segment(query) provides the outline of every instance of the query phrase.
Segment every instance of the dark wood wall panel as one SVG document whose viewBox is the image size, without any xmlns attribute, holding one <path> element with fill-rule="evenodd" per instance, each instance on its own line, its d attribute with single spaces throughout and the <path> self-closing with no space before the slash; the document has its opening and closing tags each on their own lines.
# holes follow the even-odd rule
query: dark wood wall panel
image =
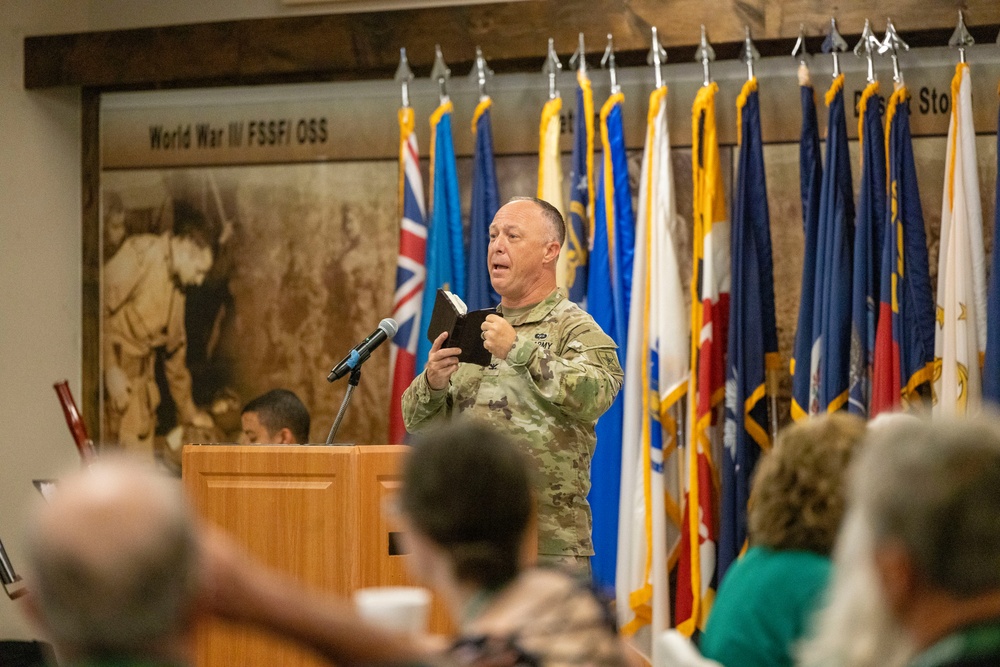
<svg viewBox="0 0 1000 667">
<path fill-rule="evenodd" d="M 91 434 L 95 438 L 101 421 L 99 412 L 100 400 L 100 330 L 101 326 L 100 269 L 101 264 L 100 231 L 100 134 L 99 130 L 100 94 L 93 89 L 84 89 L 81 100 L 82 118 L 81 188 L 82 234 L 82 373 L 81 384 L 84 423 L 91 425 Z"/>
<path fill-rule="evenodd" d="M 571 53 L 582 30 L 595 57 L 603 52 L 606 34 L 612 33 L 624 64 L 636 64 L 645 60 L 651 26 L 656 26 L 673 62 L 690 62 L 701 24 L 705 24 L 720 58 L 736 57 L 745 25 L 749 25 L 763 55 L 787 54 L 803 23 L 816 51 L 832 14 L 837 16 L 842 32 L 855 40 L 868 16 L 879 31 L 883 30 L 886 15 L 894 18 L 901 33 L 914 45 L 942 45 L 951 33 L 959 8 L 966 8 L 970 29 L 977 41 L 993 43 L 1000 25 L 1000 3 L 995 0 L 885 0 L 875 3 L 830 3 L 823 0 L 540 0 L 536 1 L 367 13 L 286 17 L 114 31 L 26 37 L 24 82 L 27 89 L 69 85 L 110 89 L 266 83 L 308 80 L 385 78 L 391 75 L 397 63 L 399 47 L 406 46 L 417 75 L 427 75 L 434 58 L 434 44 L 441 43 L 446 59 L 464 74 L 479 44 L 497 71 L 529 70 L 539 68 L 551 36 L 561 54 Z"/>
</svg>

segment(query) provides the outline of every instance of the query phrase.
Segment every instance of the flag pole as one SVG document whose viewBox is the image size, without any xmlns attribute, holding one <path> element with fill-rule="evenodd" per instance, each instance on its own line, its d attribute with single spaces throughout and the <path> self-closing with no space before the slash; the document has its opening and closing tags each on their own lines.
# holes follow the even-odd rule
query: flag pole
<svg viewBox="0 0 1000 667">
<path fill-rule="evenodd" d="M 800 24 L 799 34 L 790 56 L 799 60 L 800 65 L 807 66 L 806 60 L 810 55 L 807 50 L 804 24 Z"/>
<path fill-rule="evenodd" d="M 482 53 L 480 46 L 476 46 L 476 56 L 474 65 L 469 75 L 470 80 L 475 81 L 478 87 L 480 102 L 488 98 L 487 87 L 488 78 L 493 76 L 494 72 L 489 68 Z"/>
<path fill-rule="evenodd" d="M 964 15 L 962 10 L 959 10 L 959 14 L 958 23 L 948 43 L 948 47 L 958 48 L 959 53 L 960 63 L 966 63 L 966 48 L 974 44 L 975 40 L 968 31 L 964 21 Z"/>
<path fill-rule="evenodd" d="M 397 82 L 400 82 L 401 88 L 402 107 L 406 108 L 410 108 L 409 91 L 409 85 L 415 77 L 409 66 L 405 47 L 400 48 L 400 61 L 394 77 Z"/>
<path fill-rule="evenodd" d="M 899 65 L 898 54 L 900 47 L 905 51 L 909 51 L 909 46 L 898 34 L 891 19 L 887 19 L 886 33 L 883 41 L 879 47 L 878 52 L 881 56 L 889 52 L 893 66 L 893 81 L 897 90 L 905 84 L 902 71 Z"/>
<path fill-rule="evenodd" d="M 647 57 L 647 63 L 654 67 L 655 83 L 655 87 L 658 89 L 664 86 L 662 74 L 662 65 L 667 61 L 667 53 L 658 38 L 658 33 L 657 29 L 654 25 L 651 30 L 652 34 L 652 42 L 651 49 Z"/>
<path fill-rule="evenodd" d="M 609 33 L 607 36 L 607 46 L 600 62 L 602 68 L 606 68 L 609 70 L 610 82 L 610 94 L 614 95 L 620 92 L 620 86 L 617 81 L 617 72 L 613 42 L 613 36 Z"/>
<path fill-rule="evenodd" d="M 872 30 L 869 19 L 866 19 L 860 40 L 854 48 L 853 53 L 858 57 L 865 57 L 867 61 L 867 72 L 866 79 L 869 84 L 877 82 L 877 78 L 874 67 L 874 54 L 881 45 Z"/>
<path fill-rule="evenodd" d="M 430 76 L 434 80 L 439 84 L 439 90 L 440 104 L 444 104 L 449 101 L 449 97 L 447 89 L 447 83 L 451 73 L 444 60 L 440 45 L 435 45 L 435 59 Z"/>
<path fill-rule="evenodd" d="M 747 68 L 747 81 L 751 80 L 755 78 L 754 66 L 754 62 L 760 58 L 759 52 L 756 48 L 751 38 L 749 25 L 745 25 L 745 37 L 743 46 L 741 50 L 740 60 L 744 62 Z"/>
<path fill-rule="evenodd" d="M 848 50 L 848 46 L 838 31 L 835 17 L 831 19 L 831 29 L 822 45 L 822 52 L 832 54 L 833 64 L 832 78 L 836 79 L 841 74 L 839 54 Z"/>
<path fill-rule="evenodd" d="M 707 87 L 711 84 L 710 63 L 716 59 L 714 50 L 708 41 L 704 24 L 701 24 L 701 30 L 700 43 L 695 55 L 695 61 L 702 63 L 703 73 L 703 87 Z"/>
<path fill-rule="evenodd" d="M 581 31 L 578 36 L 578 49 L 571 55 L 569 62 L 570 66 L 576 69 L 581 74 L 586 74 L 587 70 L 587 66 L 585 58 L 585 46 L 584 35 Z"/>
<path fill-rule="evenodd" d="M 562 70 L 562 65 L 554 47 L 554 39 L 549 37 L 547 56 L 541 72 L 548 76 L 549 94 L 549 100 L 561 97 L 556 85 L 558 73 Z"/>
</svg>

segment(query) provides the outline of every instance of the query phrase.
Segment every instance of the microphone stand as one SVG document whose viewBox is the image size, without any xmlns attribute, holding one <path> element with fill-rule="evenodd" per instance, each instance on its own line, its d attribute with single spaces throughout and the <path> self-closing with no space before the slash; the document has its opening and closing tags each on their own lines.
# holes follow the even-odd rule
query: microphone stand
<svg viewBox="0 0 1000 667">
<path fill-rule="evenodd" d="M 348 387 L 340 407 L 325 444 L 332 445 L 341 423 L 346 412 L 347 407 L 353 392 L 359 383 L 361 378 L 361 370 L 360 365 L 353 369 L 349 378 Z"/>
</svg>

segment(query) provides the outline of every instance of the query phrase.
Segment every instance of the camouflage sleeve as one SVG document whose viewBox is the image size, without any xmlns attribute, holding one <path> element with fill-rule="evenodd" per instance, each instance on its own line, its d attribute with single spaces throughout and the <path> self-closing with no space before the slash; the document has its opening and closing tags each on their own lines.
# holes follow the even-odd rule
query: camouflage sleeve
<svg viewBox="0 0 1000 667">
<path fill-rule="evenodd" d="M 614 342 L 598 329 L 572 333 L 562 351 L 545 350 L 518 336 L 507 358 L 507 363 L 513 368 L 524 373 L 532 390 L 565 413 L 583 421 L 594 421 L 610 407 L 622 384 L 623 374 L 617 359 Z"/>
<path fill-rule="evenodd" d="M 401 401 L 401 408 L 404 424 L 408 432 L 413 433 L 423 428 L 434 421 L 440 415 L 447 415 L 449 389 L 433 390 L 427 382 L 425 372 L 417 375 L 403 394 Z"/>
</svg>

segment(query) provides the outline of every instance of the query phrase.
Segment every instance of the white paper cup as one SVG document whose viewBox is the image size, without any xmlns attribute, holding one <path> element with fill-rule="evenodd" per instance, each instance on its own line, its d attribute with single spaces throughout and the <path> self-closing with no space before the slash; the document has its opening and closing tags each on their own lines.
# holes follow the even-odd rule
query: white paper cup
<svg viewBox="0 0 1000 667">
<path fill-rule="evenodd" d="M 427 630 L 431 594 L 427 589 L 416 587 L 373 587 L 356 590 L 353 595 L 355 605 L 360 615 L 367 620 L 383 628 L 405 632 L 421 633 Z"/>
</svg>

